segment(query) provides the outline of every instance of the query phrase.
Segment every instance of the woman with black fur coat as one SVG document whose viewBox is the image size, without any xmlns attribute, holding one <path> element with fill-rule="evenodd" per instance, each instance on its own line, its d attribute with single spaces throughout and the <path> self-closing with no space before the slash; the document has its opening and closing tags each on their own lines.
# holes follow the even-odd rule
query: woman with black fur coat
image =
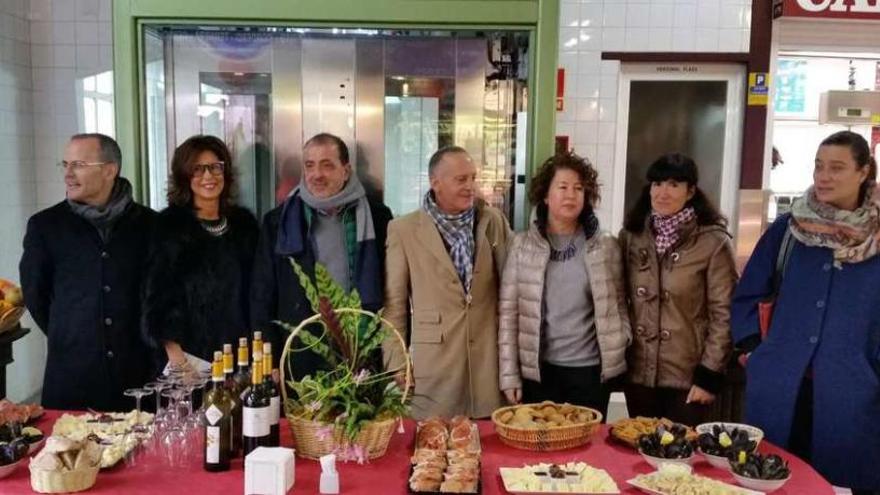
<svg viewBox="0 0 880 495">
<path fill-rule="evenodd" d="M 159 359 L 163 366 L 166 359 L 174 368 L 189 369 L 185 353 L 210 362 L 214 351 L 221 350 L 224 343 L 233 343 L 247 334 L 249 317 L 248 312 L 249 287 L 254 254 L 259 232 L 257 221 L 249 211 L 234 204 L 235 174 L 228 149 L 221 139 L 211 136 L 192 136 L 176 149 L 172 159 L 168 190 L 168 207 L 159 214 L 154 233 L 149 267 L 144 290 L 144 331 L 163 356 Z"/>
</svg>

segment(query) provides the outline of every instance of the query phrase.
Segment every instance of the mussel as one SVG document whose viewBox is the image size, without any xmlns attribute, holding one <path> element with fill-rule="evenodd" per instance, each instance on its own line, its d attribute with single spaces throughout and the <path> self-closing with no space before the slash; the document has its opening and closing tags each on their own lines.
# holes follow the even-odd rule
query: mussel
<svg viewBox="0 0 880 495">
<path fill-rule="evenodd" d="M 731 466 L 734 472 L 742 476 L 755 479 L 769 480 L 786 479 L 790 474 L 790 470 L 786 461 L 777 455 L 773 454 L 764 456 L 756 453 L 748 453 L 741 451 L 736 454 L 736 459 L 731 460 Z"/>
<path fill-rule="evenodd" d="M 747 431 L 736 427 L 728 430 L 718 425 L 714 425 L 711 432 L 700 434 L 698 438 L 698 444 L 701 451 L 709 455 L 724 456 L 730 457 L 732 453 L 741 451 L 752 452 L 756 449 L 757 443 L 750 438 Z"/>
<path fill-rule="evenodd" d="M 684 426 L 678 424 L 674 424 L 668 428 L 662 425 L 658 426 L 654 432 L 642 435 L 639 439 L 638 445 L 641 452 L 650 456 L 671 459 L 677 459 L 690 457 L 694 451 L 694 444 L 686 438 L 687 430 Z"/>
</svg>

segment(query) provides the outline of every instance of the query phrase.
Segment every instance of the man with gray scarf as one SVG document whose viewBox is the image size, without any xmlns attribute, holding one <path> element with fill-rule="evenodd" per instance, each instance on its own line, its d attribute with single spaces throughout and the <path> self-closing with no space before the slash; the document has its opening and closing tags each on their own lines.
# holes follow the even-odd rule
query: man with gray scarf
<svg viewBox="0 0 880 495">
<path fill-rule="evenodd" d="M 477 168 L 468 152 L 461 147 L 451 146 L 438 150 L 429 161 L 430 190 L 425 197 L 422 209 L 391 222 L 388 231 L 385 297 L 385 317 L 406 335 L 411 351 L 415 389 L 412 404 L 413 417 L 466 415 L 472 417 L 487 417 L 502 403 L 498 385 L 498 301 L 500 276 L 504 265 L 510 232 L 505 215 L 477 197 Z M 386 369 L 400 371 L 406 363 L 398 344 L 388 338 L 383 347 Z"/>
<path fill-rule="evenodd" d="M 48 349 L 41 403 L 47 408 L 72 410 L 91 408 L 99 410 L 126 410 L 133 406 L 132 400 L 122 395 L 126 388 L 141 386 L 148 377 L 149 349 L 140 337 L 140 289 L 155 212 L 133 202 L 131 183 L 119 176 L 122 156 L 118 145 L 111 137 L 100 134 L 79 134 L 72 137 L 66 147 L 61 165 L 66 189 L 65 200 L 32 216 L 28 222 L 20 268 L 20 277 L 26 305 L 35 322 L 47 336 Z"/>
<path fill-rule="evenodd" d="M 282 321 L 295 325 L 313 313 L 289 260 L 294 259 L 313 278 L 315 262 L 326 266 L 333 279 L 347 291 L 357 288 L 365 310 L 378 311 L 383 305 L 382 291 L 385 235 L 392 215 L 387 206 L 369 196 L 350 165 L 348 148 L 341 138 L 324 132 L 307 140 L 303 152 L 303 171 L 301 183 L 281 205 L 265 215 L 255 258 L 251 291 L 251 320 L 253 328 L 262 330 L 275 349 L 283 349 L 282 330 L 272 321 Z M 324 365 L 316 354 L 303 350 L 293 361 L 293 373 L 295 380 L 312 373 Z"/>
</svg>

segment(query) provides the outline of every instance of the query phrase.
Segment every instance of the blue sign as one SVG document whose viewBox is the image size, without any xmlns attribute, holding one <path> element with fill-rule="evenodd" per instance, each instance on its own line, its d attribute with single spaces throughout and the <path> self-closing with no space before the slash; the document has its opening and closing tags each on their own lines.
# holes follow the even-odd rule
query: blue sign
<svg viewBox="0 0 880 495">
<path fill-rule="evenodd" d="M 806 109 L 805 98 L 807 61 L 800 59 L 786 59 L 780 58 L 778 62 L 776 80 L 776 84 L 777 88 L 774 100 L 774 104 L 775 112 L 779 113 L 794 114 L 800 114 L 804 113 Z"/>
</svg>

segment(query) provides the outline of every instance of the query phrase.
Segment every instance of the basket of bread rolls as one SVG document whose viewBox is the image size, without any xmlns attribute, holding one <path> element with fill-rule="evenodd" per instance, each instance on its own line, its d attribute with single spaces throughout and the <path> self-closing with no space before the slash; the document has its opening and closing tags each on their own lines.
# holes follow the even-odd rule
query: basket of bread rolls
<svg viewBox="0 0 880 495">
<path fill-rule="evenodd" d="M 31 474 L 31 487 L 35 492 L 44 493 L 66 493 L 86 490 L 94 485 L 100 468 L 103 448 L 92 440 L 76 441 L 60 436 L 52 436 L 47 439 L 44 447 L 37 456 L 32 459 L 29 466 Z"/>
<path fill-rule="evenodd" d="M 503 443 L 521 449 L 537 451 L 551 451 L 577 447 L 587 443 L 600 425 L 603 416 L 598 410 L 569 404 L 558 404 L 548 401 L 540 403 L 519 405 L 500 408 L 491 415 L 496 431 Z"/>
</svg>

